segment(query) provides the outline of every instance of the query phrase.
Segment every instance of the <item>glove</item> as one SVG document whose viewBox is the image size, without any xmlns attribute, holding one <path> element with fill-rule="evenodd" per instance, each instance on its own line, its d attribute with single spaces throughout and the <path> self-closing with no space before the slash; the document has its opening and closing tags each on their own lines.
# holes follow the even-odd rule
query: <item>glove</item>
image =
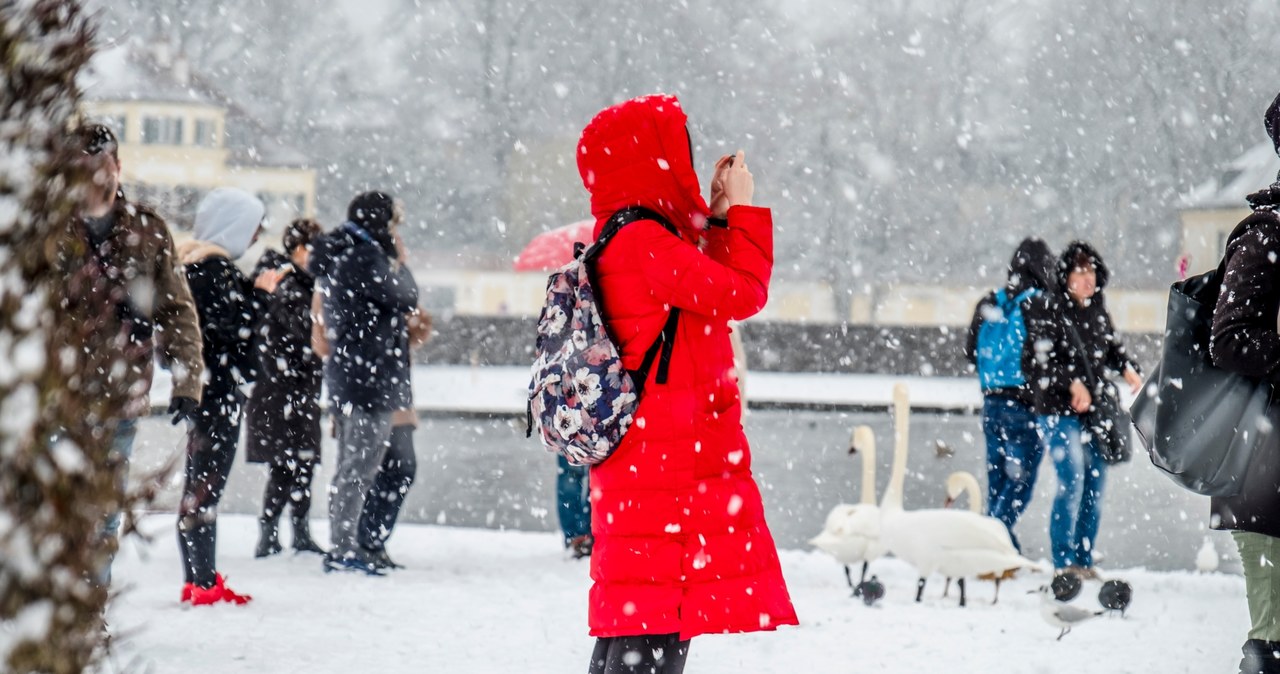
<svg viewBox="0 0 1280 674">
<path fill-rule="evenodd" d="M 190 398 L 181 396 L 172 397 L 167 413 L 173 414 L 172 425 L 178 425 L 181 421 L 193 418 L 196 409 L 198 405 L 196 401 Z"/>
</svg>

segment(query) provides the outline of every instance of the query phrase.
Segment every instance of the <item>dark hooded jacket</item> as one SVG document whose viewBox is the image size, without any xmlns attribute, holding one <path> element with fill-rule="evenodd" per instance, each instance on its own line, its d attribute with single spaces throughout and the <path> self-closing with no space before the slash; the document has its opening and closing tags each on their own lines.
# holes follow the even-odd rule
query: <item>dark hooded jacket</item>
<svg viewBox="0 0 1280 674">
<path fill-rule="evenodd" d="M 1056 286 L 1055 268 L 1056 262 L 1048 245 L 1041 239 L 1029 237 L 1021 242 L 1010 262 L 1005 290 L 1006 297 L 1013 298 L 1031 288 L 1036 288 L 1043 292 Z M 966 359 L 972 364 L 977 365 L 977 342 L 979 332 L 986 318 L 1001 310 L 997 301 L 997 291 L 993 290 L 980 300 L 976 306 L 964 346 Z M 984 391 L 984 395 L 994 395 L 1015 399 L 1030 407 L 1033 401 L 1030 388 L 1025 385 Z M 1024 312 L 1032 298 L 1023 301 Z"/>
<path fill-rule="evenodd" d="M 1040 415 L 1077 415 L 1071 406 L 1070 384 L 1075 378 L 1084 382 L 1095 396 L 1101 391 L 1108 375 L 1120 373 L 1127 367 L 1141 374 L 1140 368 L 1129 356 L 1119 338 L 1107 308 L 1104 289 L 1109 279 L 1109 270 L 1096 250 L 1087 243 L 1077 241 L 1070 244 L 1058 258 L 1054 290 L 1032 300 L 1025 312 L 1028 334 L 1023 353 L 1023 368 L 1033 393 L 1033 409 Z M 1076 258 L 1082 254 L 1089 257 L 1096 272 L 1097 291 L 1088 305 L 1082 306 L 1072 300 L 1067 291 L 1067 278 Z M 1073 328 L 1084 349 L 1080 349 L 1072 332 Z M 1092 379 L 1085 373 L 1090 370 L 1094 373 Z"/>
<path fill-rule="evenodd" d="M 279 463 L 287 459 L 318 460 L 320 453 L 320 405 L 322 362 L 311 349 L 311 305 L 315 284 L 314 277 L 305 270 L 299 269 L 283 254 L 270 249 L 259 262 L 255 274 L 267 269 L 280 269 L 286 272 L 269 299 L 256 335 L 259 364 L 258 380 L 246 409 L 246 419 L 248 427 L 246 461 L 261 463 Z"/>
<path fill-rule="evenodd" d="M 1228 239 L 1226 247 L 1226 273 L 1214 313 L 1211 354 L 1216 365 L 1222 369 L 1276 384 L 1280 383 L 1280 336 L 1277 332 L 1277 322 L 1280 315 L 1280 279 L 1276 262 L 1280 257 L 1280 220 L 1273 208 L 1280 206 L 1280 182 L 1272 188 L 1249 196 L 1257 210 L 1242 221 Z M 1280 434 L 1273 434 L 1270 449 L 1253 458 L 1240 493 L 1231 498 L 1211 498 L 1212 528 L 1239 530 L 1280 537 Z"/>
<path fill-rule="evenodd" d="M 323 367 L 333 406 L 340 411 L 354 408 L 369 412 L 389 412 L 412 407 L 407 315 L 416 308 L 418 300 L 417 285 L 409 269 L 394 259 L 394 253 L 365 228 L 349 221 L 327 237 L 323 258 L 311 267 L 325 272 L 326 280 L 318 284 L 323 296 L 326 332 L 332 350 Z"/>
</svg>

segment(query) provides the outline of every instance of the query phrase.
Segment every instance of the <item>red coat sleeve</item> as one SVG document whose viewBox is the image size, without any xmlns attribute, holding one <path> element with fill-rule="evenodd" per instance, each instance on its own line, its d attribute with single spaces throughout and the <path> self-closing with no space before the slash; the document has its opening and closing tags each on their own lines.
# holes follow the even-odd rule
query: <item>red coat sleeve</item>
<svg viewBox="0 0 1280 674">
<path fill-rule="evenodd" d="M 729 228 L 710 231 L 705 252 L 673 236 L 656 223 L 638 223 L 634 228 L 635 239 L 625 245 L 649 253 L 639 255 L 639 268 L 654 297 L 662 302 L 689 312 L 738 320 L 748 318 L 762 309 L 766 303 L 773 261 L 772 224 L 770 210 L 758 207 L 737 206 L 729 210 Z"/>
</svg>

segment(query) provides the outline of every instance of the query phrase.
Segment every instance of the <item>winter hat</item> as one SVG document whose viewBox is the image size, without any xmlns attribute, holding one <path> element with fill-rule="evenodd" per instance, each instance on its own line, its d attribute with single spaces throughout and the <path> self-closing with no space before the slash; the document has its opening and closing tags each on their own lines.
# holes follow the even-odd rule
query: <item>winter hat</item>
<svg viewBox="0 0 1280 674">
<path fill-rule="evenodd" d="M 392 221 L 395 213 L 395 207 L 393 198 L 382 191 L 372 191 L 357 195 L 349 204 L 347 216 L 350 221 L 371 232 L 378 230 L 386 230 Z"/>
<path fill-rule="evenodd" d="M 1247 195 L 1246 199 L 1253 210 L 1260 210 L 1264 209 L 1273 210 L 1280 206 L 1280 173 L 1278 173 L 1275 182 L 1268 187 L 1252 194 Z M 1273 143 L 1276 153 L 1280 156 L 1280 95 L 1277 95 L 1264 114 L 1264 127 Z"/>
<path fill-rule="evenodd" d="M 215 189 L 205 196 L 198 205 L 193 236 L 197 240 L 214 244 L 226 250 L 232 260 L 241 257 L 252 243 L 265 215 L 265 207 L 261 201 L 246 191 L 235 188 L 224 187 Z"/>
</svg>

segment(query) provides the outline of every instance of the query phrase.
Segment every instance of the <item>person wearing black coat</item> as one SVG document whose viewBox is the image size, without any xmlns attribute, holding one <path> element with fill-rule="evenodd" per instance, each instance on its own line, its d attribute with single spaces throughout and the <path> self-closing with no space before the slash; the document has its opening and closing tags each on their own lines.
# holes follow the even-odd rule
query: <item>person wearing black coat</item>
<svg viewBox="0 0 1280 674">
<path fill-rule="evenodd" d="M 330 488 L 331 551 L 325 557 L 325 570 L 355 570 L 379 575 L 378 559 L 360 543 L 360 525 L 367 498 L 391 445 L 394 411 L 412 409 L 407 316 L 417 308 L 418 290 L 412 275 L 402 262 L 395 235 L 395 206 L 392 197 L 379 191 L 358 195 L 348 207 L 348 221 L 326 239 L 326 259 L 315 265 L 325 271 L 325 280 L 321 285 L 325 335 L 331 348 L 323 369 L 338 427 L 338 462 Z"/>
<path fill-rule="evenodd" d="M 1100 518 L 1107 466 L 1093 440 L 1084 430 L 1081 416 L 1089 411 L 1094 398 L 1109 384 L 1106 373 L 1120 373 L 1135 393 L 1143 385 L 1139 368 L 1129 356 L 1115 331 L 1103 293 L 1110 274 L 1099 253 L 1089 243 L 1072 242 L 1059 256 L 1055 290 L 1035 299 L 1025 311 L 1028 334 L 1022 360 L 1027 379 L 1031 382 L 1038 427 L 1060 481 L 1051 514 L 1050 535 L 1054 566 L 1058 571 L 1070 571 L 1087 578 L 1096 578 L 1093 555 Z"/>
<path fill-rule="evenodd" d="M 1280 270 L 1276 270 L 1280 252 L 1280 174 L 1272 185 L 1247 197 L 1253 212 L 1234 229 L 1227 242 L 1225 276 L 1214 312 L 1210 353 L 1215 364 L 1224 370 L 1280 384 Z M 1271 450 L 1254 457 L 1237 496 L 1211 498 L 1211 528 L 1232 530 L 1242 560 L 1251 625 L 1240 666 L 1241 674 L 1280 673 L 1280 602 L 1276 599 L 1280 584 L 1280 572 L 1273 560 L 1280 559 L 1280 434 L 1271 433 Z M 1280 155 L 1280 96 L 1276 97 L 1265 114 L 1264 125 Z"/>
<path fill-rule="evenodd" d="M 1015 320 L 1004 313 L 1022 297 L 1020 304 L 1024 311 L 1033 299 L 1056 286 L 1054 256 L 1047 244 L 1039 238 L 1029 237 L 1021 242 L 1011 259 L 1005 288 L 988 293 L 977 303 L 967 336 L 964 355 L 977 369 L 983 388 L 983 428 L 987 446 L 986 460 L 988 481 L 987 515 L 1003 521 L 1016 548 L 1021 549 L 1013 528 L 1031 500 L 1042 454 L 1033 405 L 1032 391 L 1020 368 L 1021 352 L 993 353 L 1000 344 L 987 344 L 979 351 L 979 337 L 984 325 L 993 320 Z M 1008 344 L 1006 350 L 1013 350 L 1013 344 Z M 1002 366 L 1012 362 L 1012 368 Z"/>
<path fill-rule="evenodd" d="M 224 490 L 239 440 L 240 417 L 244 400 L 240 387 L 256 378 L 258 361 L 251 338 L 271 291 L 280 278 L 277 272 L 264 272 L 252 284 L 233 264 L 257 238 L 265 212 L 264 204 L 248 193 L 231 187 L 212 190 L 198 205 L 193 239 L 177 247 L 200 320 L 206 380 L 200 403 L 189 425 L 183 494 L 179 507 L 177 529 L 185 579 L 181 600 L 198 606 L 224 602 L 244 605 L 251 597 L 230 590 L 217 570 L 215 560 L 217 507 Z"/>
<path fill-rule="evenodd" d="M 284 254 L 269 249 L 258 262 L 258 271 L 277 270 L 283 275 L 271 296 L 257 332 L 259 375 L 246 409 L 246 460 L 251 463 L 266 463 L 269 468 L 255 557 L 265 557 L 281 551 L 277 525 L 286 506 L 291 508 L 293 531 L 292 548 L 296 551 L 325 553 L 310 536 L 308 514 L 310 509 L 314 471 L 320 459 L 322 361 L 311 348 L 311 309 L 315 278 L 306 270 L 311 242 L 321 231 L 314 220 L 300 219 L 292 222 L 283 234 Z"/>
</svg>

